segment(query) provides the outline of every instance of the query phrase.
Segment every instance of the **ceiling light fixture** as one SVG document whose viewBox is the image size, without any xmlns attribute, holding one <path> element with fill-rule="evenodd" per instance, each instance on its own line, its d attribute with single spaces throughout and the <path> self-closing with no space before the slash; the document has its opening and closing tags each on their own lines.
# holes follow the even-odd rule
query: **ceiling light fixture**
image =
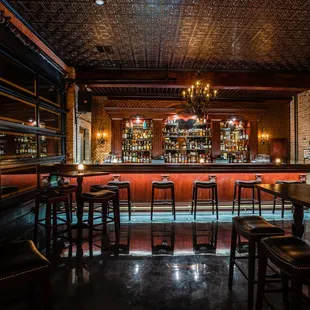
<svg viewBox="0 0 310 310">
<path fill-rule="evenodd" d="M 94 0 L 95 4 L 99 5 L 100 6 L 104 5 L 105 3 L 105 1 L 103 0 Z"/>
<path fill-rule="evenodd" d="M 200 71 L 198 71 L 198 77 L 196 82 L 190 87 L 182 92 L 183 98 L 186 102 L 185 104 L 186 106 L 185 111 L 188 113 L 194 113 L 197 117 L 201 118 L 208 113 L 210 100 L 216 97 L 217 93 L 217 90 L 212 90 L 209 84 L 203 84 L 199 78 L 200 74 Z"/>
</svg>

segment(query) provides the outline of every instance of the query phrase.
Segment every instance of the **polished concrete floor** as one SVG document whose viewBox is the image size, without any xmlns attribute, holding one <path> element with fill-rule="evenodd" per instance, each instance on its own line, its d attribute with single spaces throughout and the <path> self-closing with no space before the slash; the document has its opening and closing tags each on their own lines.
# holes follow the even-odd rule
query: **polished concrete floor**
<svg viewBox="0 0 310 310">
<path fill-rule="evenodd" d="M 108 238 L 104 238 L 99 234 L 95 236 L 93 244 L 89 244 L 86 230 L 84 234 L 85 241 L 81 244 L 69 246 L 67 242 L 59 239 L 53 248 L 53 252 L 49 257 L 53 266 L 52 278 L 53 290 L 53 309 L 58 310 L 72 309 L 79 310 L 113 309 L 112 310 L 139 309 L 246 309 L 247 297 L 247 283 L 238 270 L 235 274 L 235 283 L 232 290 L 228 289 L 228 272 L 231 220 L 231 212 L 221 212 L 219 221 L 210 213 L 202 212 L 198 214 L 197 221 L 193 221 L 192 216 L 186 212 L 177 214 L 177 221 L 172 221 L 171 213 L 156 213 L 152 224 L 147 213 L 135 213 L 130 223 L 126 214 L 122 214 L 121 243 L 119 248 L 115 250 L 112 224 L 109 228 L 110 233 Z M 264 212 L 263 217 L 291 233 L 292 214 L 288 209 L 283 220 L 278 211 L 275 215 L 268 211 Z M 305 238 L 310 240 L 310 212 L 305 211 Z M 281 294 L 270 294 L 270 299 L 280 309 L 284 309 L 281 298 Z M 19 302 L 7 307 L 7 309 L 28 309 L 26 303 Z M 44 242 L 41 246 L 44 252 Z M 304 309 L 310 309 L 306 304 Z"/>
</svg>

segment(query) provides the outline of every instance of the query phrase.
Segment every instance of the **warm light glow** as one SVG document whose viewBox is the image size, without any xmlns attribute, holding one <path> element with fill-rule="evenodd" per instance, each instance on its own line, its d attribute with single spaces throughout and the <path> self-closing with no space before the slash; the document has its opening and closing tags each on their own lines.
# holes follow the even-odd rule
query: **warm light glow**
<svg viewBox="0 0 310 310">
<path fill-rule="evenodd" d="M 140 118 L 141 117 L 137 116 L 136 121 L 136 123 L 140 123 Z"/>
<path fill-rule="evenodd" d="M 204 158 L 200 158 L 200 163 L 204 163 L 205 162 Z"/>
<path fill-rule="evenodd" d="M 217 90 L 214 90 L 214 96 L 218 95 L 217 94 Z"/>
<path fill-rule="evenodd" d="M 100 132 L 98 132 L 97 135 L 98 138 L 102 137 L 101 136 Z"/>
<path fill-rule="evenodd" d="M 77 166 L 78 172 L 83 172 L 84 170 L 84 165 L 80 163 L 79 165 L 78 163 L 78 168 Z"/>
<path fill-rule="evenodd" d="M 105 4 L 105 1 L 103 0 L 95 0 L 95 2 L 97 5 L 101 5 L 100 6 Z"/>
<path fill-rule="evenodd" d="M 281 164 L 281 159 L 280 158 L 276 158 L 275 161 L 276 164 Z"/>
</svg>

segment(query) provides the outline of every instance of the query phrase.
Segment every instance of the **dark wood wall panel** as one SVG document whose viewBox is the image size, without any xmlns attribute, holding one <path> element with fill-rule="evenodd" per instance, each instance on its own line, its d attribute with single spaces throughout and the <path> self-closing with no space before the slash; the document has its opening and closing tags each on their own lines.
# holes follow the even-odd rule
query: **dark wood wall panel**
<svg viewBox="0 0 310 310">
<path fill-rule="evenodd" d="M 114 154 L 117 156 L 121 156 L 122 154 L 122 120 L 118 119 L 117 120 L 113 119 L 112 122 L 112 129 L 111 148 L 112 154 Z"/>
<path fill-rule="evenodd" d="M 212 157 L 215 158 L 220 155 L 220 121 L 212 121 Z"/>
<path fill-rule="evenodd" d="M 153 121 L 153 157 L 156 157 L 163 154 L 162 146 L 162 121 L 160 118 L 159 120 L 155 119 Z"/>
</svg>

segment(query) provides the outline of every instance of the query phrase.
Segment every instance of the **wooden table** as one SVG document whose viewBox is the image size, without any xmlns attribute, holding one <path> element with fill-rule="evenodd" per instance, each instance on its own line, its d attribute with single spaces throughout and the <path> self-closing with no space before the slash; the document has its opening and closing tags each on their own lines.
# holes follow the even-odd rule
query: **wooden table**
<svg viewBox="0 0 310 310">
<path fill-rule="evenodd" d="M 303 218 L 304 214 L 304 206 L 310 207 L 310 185 L 303 183 L 299 184 L 259 184 L 255 185 L 258 191 L 263 191 L 273 195 L 275 195 L 283 199 L 288 200 L 292 202 L 294 207 L 294 212 L 293 216 L 294 222 L 292 225 L 292 231 L 294 235 L 298 237 L 302 237 L 304 232 Z"/>
<path fill-rule="evenodd" d="M 71 171 L 62 171 L 52 172 L 51 175 L 54 175 L 64 177 L 76 178 L 78 187 L 77 190 L 76 195 L 77 213 L 78 225 L 81 226 L 82 224 L 83 211 L 81 207 L 81 204 L 80 197 L 82 193 L 83 189 L 83 178 L 86 177 L 98 176 L 109 175 L 109 172 L 105 172 L 91 171 L 78 172 L 77 170 L 73 170 Z"/>
</svg>

